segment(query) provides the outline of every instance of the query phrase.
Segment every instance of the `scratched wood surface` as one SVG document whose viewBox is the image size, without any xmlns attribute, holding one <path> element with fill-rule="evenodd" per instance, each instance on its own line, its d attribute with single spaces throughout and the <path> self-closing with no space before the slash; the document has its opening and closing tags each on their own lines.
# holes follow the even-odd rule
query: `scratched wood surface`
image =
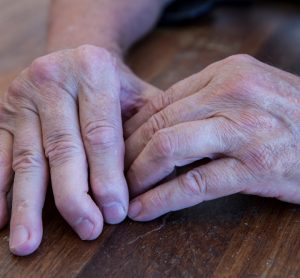
<svg viewBox="0 0 300 278">
<path fill-rule="evenodd" d="M 135 223 L 128 220 L 118 226 L 106 226 L 100 238 L 93 242 L 81 242 L 59 215 L 53 205 L 53 201 L 50 196 L 44 212 L 44 236 L 42 245 L 36 253 L 26 258 L 19 258 L 11 255 L 8 249 L 8 227 L 0 232 L 0 277 L 178 277 L 300 277 L 300 207 L 274 200 L 251 196 L 236 195 L 205 203 L 168 215 L 148 223 Z M 202 69 L 207 65 L 235 53 L 249 53 L 266 62 L 300 75 L 300 7 L 295 4 L 260 4 L 251 6 L 231 7 L 220 7 L 213 12 L 210 17 L 188 25 L 169 28 L 162 26 L 136 47 L 129 56 L 128 61 L 139 75 L 162 88 L 166 88 L 173 83 Z M 15 75 L 34 58 L 42 54 L 46 39 L 48 0 L 24 0 L 20 1 L 0 0 L 0 89 L 4 90 Z"/>
</svg>

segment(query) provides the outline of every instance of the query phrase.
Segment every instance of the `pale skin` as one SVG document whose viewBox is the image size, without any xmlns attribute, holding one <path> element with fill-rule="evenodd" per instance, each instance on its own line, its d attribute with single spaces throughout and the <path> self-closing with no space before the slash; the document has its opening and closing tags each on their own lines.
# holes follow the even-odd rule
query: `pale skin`
<svg viewBox="0 0 300 278">
<path fill-rule="evenodd" d="M 126 139 L 126 157 L 127 177 L 132 195 L 137 197 L 130 202 L 129 217 L 138 221 L 148 221 L 168 212 L 186 208 L 210 200 L 236 193 L 253 194 L 266 197 L 271 197 L 300 205 L 300 146 L 299 142 L 300 138 L 300 78 L 262 63 L 247 55 L 236 55 L 211 65 L 202 71 L 178 83 L 161 95 L 155 97 L 149 102 L 135 115 L 125 123 L 124 130 Z M 176 166 L 184 166 L 204 158 L 212 158 L 211 162 L 193 169 L 185 174 L 154 187 L 154 185 L 173 172 Z"/>
<path fill-rule="evenodd" d="M 37 59 L 21 73 L 1 97 L 0 106 L 0 225 L 4 226 L 8 218 L 6 203 L 6 194 L 10 188 L 12 174 L 14 171 L 13 196 L 10 232 L 10 250 L 17 255 L 27 255 L 38 249 L 42 236 L 42 220 L 41 215 L 48 183 L 50 178 L 57 209 L 82 240 L 93 240 L 101 234 L 103 221 L 114 224 L 122 221 L 127 216 L 138 221 L 151 220 L 165 213 L 194 205 L 209 200 L 239 192 L 277 198 L 289 202 L 300 204 L 299 168 L 300 138 L 300 81 L 299 77 L 266 65 L 248 56 L 236 55 L 214 64 L 163 92 L 141 80 L 130 71 L 123 62 L 124 53 L 136 41 L 151 30 L 168 1 L 131 0 L 121 1 L 100 0 L 96 1 L 57 0 L 52 3 L 51 22 L 48 41 L 48 55 Z M 206 157 L 213 159 L 208 164 L 195 168 L 186 174 L 161 183 L 177 166 L 183 166 Z M 134 198 L 129 204 L 129 192 Z M 124 175 L 124 157 L 125 161 L 126 179 Z M 127 120 L 122 127 L 122 118 Z"/>
<path fill-rule="evenodd" d="M 150 30 L 156 22 L 167 1 L 129 0 L 124 1 L 96 0 L 57 0 L 52 2 L 48 43 L 48 55 L 38 58 L 15 79 L 8 90 L 1 96 L 0 109 L 0 193 L 0 227 L 4 226 L 8 219 L 8 211 L 6 205 L 6 194 L 10 188 L 12 175 L 14 171 L 12 210 L 10 224 L 10 250 L 17 255 L 28 255 L 37 249 L 42 239 L 42 211 L 47 187 L 50 178 L 56 205 L 61 214 L 82 240 L 92 240 L 100 236 L 103 226 L 103 220 L 112 224 L 121 222 L 127 215 L 129 201 L 127 184 L 124 175 L 124 143 L 122 129 L 122 117 L 126 118 L 151 97 L 161 92 L 135 76 L 123 62 L 123 57 L 128 47 Z M 148 16 L 143 15 L 146 10 Z"/>
</svg>

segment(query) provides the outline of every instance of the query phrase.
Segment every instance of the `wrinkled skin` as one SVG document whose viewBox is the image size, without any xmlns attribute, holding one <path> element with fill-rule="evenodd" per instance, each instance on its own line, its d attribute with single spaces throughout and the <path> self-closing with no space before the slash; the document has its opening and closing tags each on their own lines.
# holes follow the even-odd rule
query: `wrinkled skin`
<svg viewBox="0 0 300 278">
<path fill-rule="evenodd" d="M 300 79 L 296 76 L 264 64 L 246 55 L 236 55 L 211 65 L 202 71 L 171 87 L 165 94 L 155 97 L 142 108 L 138 113 L 125 123 L 124 131 L 126 136 L 126 158 L 127 176 L 131 194 L 136 197 L 130 204 L 129 215 L 133 220 L 144 221 L 153 219 L 168 212 L 185 208 L 209 200 L 239 192 L 275 198 L 300 205 Z M 172 172 L 176 166 L 183 166 L 207 157 L 212 159 L 209 163 L 195 168 L 185 174 L 157 186 L 154 186 Z"/>
<path fill-rule="evenodd" d="M 103 219 L 109 223 L 118 223 L 126 217 L 128 208 L 128 191 L 123 172 L 124 166 L 124 143 L 122 125 L 122 119 L 129 116 L 150 97 L 159 91 L 137 78 L 119 59 L 113 57 L 107 50 L 93 46 L 85 45 L 78 48 L 59 51 L 37 59 L 15 79 L 8 91 L 1 96 L 0 105 L 0 226 L 4 226 L 8 219 L 8 213 L 6 205 L 6 195 L 10 188 L 13 171 L 14 173 L 12 213 L 11 220 L 10 248 L 16 255 L 26 255 L 31 253 L 39 246 L 42 236 L 42 212 L 47 186 L 51 177 L 52 186 L 56 205 L 61 214 L 83 240 L 93 240 L 102 232 Z"/>
</svg>

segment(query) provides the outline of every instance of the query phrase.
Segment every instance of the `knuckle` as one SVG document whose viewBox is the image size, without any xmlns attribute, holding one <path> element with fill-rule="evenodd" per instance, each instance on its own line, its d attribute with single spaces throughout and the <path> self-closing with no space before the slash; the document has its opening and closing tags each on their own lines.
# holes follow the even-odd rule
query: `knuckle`
<svg viewBox="0 0 300 278">
<path fill-rule="evenodd" d="M 82 150 L 80 142 L 77 142 L 71 134 L 63 133 L 59 132 L 55 132 L 48 136 L 45 140 L 45 154 L 49 161 L 51 167 L 56 167 L 61 165 L 69 161 L 75 156 L 81 155 L 82 154 Z"/>
<path fill-rule="evenodd" d="M 169 204 L 170 197 L 167 193 L 161 190 L 154 190 L 153 193 L 149 199 L 147 200 L 148 204 L 149 207 L 158 208 L 158 209 L 160 208 L 169 207 L 168 202 Z"/>
<path fill-rule="evenodd" d="M 8 91 L 10 95 L 10 96 L 14 97 L 18 97 L 23 95 L 24 85 L 24 83 L 19 79 L 21 78 L 16 78 L 11 84 L 9 87 Z"/>
<path fill-rule="evenodd" d="M 42 85 L 42 84 L 54 82 L 61 83 L 65 80 L 65 76 L 63 75 L 62 64 L 59 58 L 58 58 L 56 54 L 51 54 L 46 56 L 40 57 L 33 61 L 29 68 L 29 73 L 31 78 L 34 82 Z"/>
<path fill-rule="evenodd" d="M 116 63 L 116 60 L 106 49 L 87 44 L 79 47 L 76 50 L 79 66 L 83 74 L 94 80 L 99 79 L 99 73 L 104 73 L 114 71 Z"/>
<path fill-rule="evenodd" d="M 159 112 L 165 107 L 171 104 L 172 102 L 172 96 L 175 89 L 174 85 L 173 87 L 169 88 L 167 92 L 159 94 L 149 101 L 146 107 L 147 110 L 152 114 L 158 113 Z"/>
<path fill-rule="evenodd" d="M 205 176 L 199 169 L 193 169 L 186 174 L 179 177 L 179 181 L 181 186 L 182 191 L 188 196 L 203 196 L 207 195 L 208 191 L 208 188 Z"/>
<path fill-rule="evenodd" d="M 171 137 L 171 136 L 168 132 L 164 130 L 160 130 L 154 135 L 151 141 L 152 149 L 154 150 L 156 158 L 157 157 L 169 158 L 173 157 L 173 156 L 175 152 L 174 141 Z"/>
<path fill-rule="evenodd" d="M 17 211 L 17 212 L 21 212 L 21 213 L 25 210 L 31 207 L 29 206 L 33 204 L 30 204 L 29 200 L 25 199 L 16 199 L 18 200 L 14 200 L 14 206 Z"/>
<path fill-rule="evenodd" d="M 236 149 L 240 148 L 241 144 L 244 140 L 244 136 L 241 132 L 240 127 L 237 127 L 226 119 L 220 117 L 219 122 L 218 122 L 214 131 L 215 133 L 217 145 L 224 153 L 229 153 Z"/>
<path fill-rule="evenodd" d="M 49 105 L 57 105 L 57 101 L 63 101 L 66 95 L 71 96 L 75 101 L 75 94 L 77 94 L 78 88 L 78 82 L 76 78 L 76 75 L 72 61 L 70 63 L 70 59 L 72 59 L 72 50 L 63 50 L 58 53 L 54 53 L 38 58 L 32 62 L 28 69 L 28 77 L 30 82 L 33 86 L 34 91 L 44 98 L 42 98 L 43 102 L 46 100 Z"/>
<path fill-rule="evenodd" d="M 25 71 L 16 78 L 13 81 L 10 85 L 8 89 L 8 99 L 9 103 L 11 103 L 15 104 L 15 100 L 19 99 L 24 98 L 25 95 L 32 91 L 30 87 L 30 82 L 26 81 L 25 75 Z"/>
<path fill-rule="evenodd" d="M 114 101 L 119 100 L 120 86 L 120 77 L 118 73 L 117 66 L 116 58 L 114 57 L 105 49 L 90 45 L 83 45 L 76 49 L 76 66 L 80 74 L 80 80 L 81 84 L 84 89 L 84 93 L 85 97 L 91 96 L 95 96 L 95 91 L 99 92 L 99 88 L 101 89 L 100 92 L 102 97 L 106 96 L 111 100 L 113 99 Z"/>
<path fill-rule="evenodd" d="M 163 114 L 160 112 L 154 115 L 150 118 L 149 123 L 151 127 L 154 132 L 154 133 L 165 127 Z"/>
<path fill-rule="evenodd" d="M 155 114 L 146 122 L 144 127 L 143 130 L 144 138 L 148 140 L 148 139 L 152 138 L 152 137 L 154 134 L 167 126 L 167 122 L 166 117 L 163 111 L 158 112 L 160 113 Z"/>
<path fill-rule="evenodd" d="M 109 51 L 103 48 L 88 44 L 84 44 L 86 45 L 79 46 L 77 49 L 78 54 L 81 56 L 83 61 L 87 61 L 89 65 L 90 64 L 95 62 L 95 58 L 100 59 L 100 60 L 106 62 L 104 61 L 110 62 L 113 60 L 113 56 L 111 55 Z"/>
<path fill-rule="evenodd" d="M 227 62 L 235 65 L 238 65 L 246 63 L 252 62 L 256 59 L 251 56 L 247 54 L 237 54 L 230 56 L 227 58 L 226 57 Z"/>
<path fill-rule="evenodd" d="M 92 147 L 96 147 L 102 149 L 100 150 L 107 149 L 108 149 L 115 146 L 119 143 L 120 139 L 119 137 L 118 130 L 119 128 L 115 125 L 107 123 L 103 123 L 103 121 L 95 121 L 93 122 L 89 122 L 84 128 L 84 139 L 87 144 Z"/>
<path fill-rule="evenodd" d="M 219 81 L 223 84 L 222 87 L 225 87 L 225 91 L 229 94 L 235 96 L 248 97 L 252 94 L 249 94 L 249 86 L 250 84 L 252 89 L 254 85 L 256 86 L 258 78 L 256 69 L 254 69 L 253 65 L 256 60 L 250 56 L 246 54 L 238 54 L 229 57 L 225 59 L 224 68 L 223 70 L 224 74 L 219 75 L 221 76 Z"/>
<path fill-rule="evenodd" d="M 233 74 L 230 73 L 230 76 L 226 76 L 224 81 L 222 85 L 219 89 L 218 94 L 223 97 L 227 103 L 229 99 L 232 103 L 236 102 L 238 103 L 241 102 L 252 102 L 255 97 L 255 90 L 250 93 L 250 89 L 253 89 L 257 84 L 256 79 L 257 81 L 257 76 L 251 69 L 241 68 Z"/>
<path fill-rule="evenodd" d="M 16 171 L 23 172 L 32 171 L 32 169 L 41 167 L 45 164 L 44 158 L 41 153 L 35 150 L 18 150 L 20 151 L 16 151 L 15 156 L 13 160 L 13 169 L 16 173 Z"/>
</svg>

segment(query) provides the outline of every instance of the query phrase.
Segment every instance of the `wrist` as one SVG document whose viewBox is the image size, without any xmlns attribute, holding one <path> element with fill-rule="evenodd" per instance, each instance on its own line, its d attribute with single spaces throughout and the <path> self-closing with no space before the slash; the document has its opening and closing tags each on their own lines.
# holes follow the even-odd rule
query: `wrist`
<svg viewBox="0 0 300 278">
<path fill-rule="evenodd" d="M 110 52 L 113 56 L 117 58 L 118 60 L 123 61 L 124 54 L 124 50 L 122 48 L 116 41 L 105 38 L 96 39 L 80 38 L 72 37 L 74 38 L 61 37 L 53 36 L 49 36 L 48 39 L 46 46 L 46 53 L 49 53 L 65 49 L 69 49 L 76 48 L 82 45 L 93 45 L 100 48 L 103 48 Z"/>
</svg>

